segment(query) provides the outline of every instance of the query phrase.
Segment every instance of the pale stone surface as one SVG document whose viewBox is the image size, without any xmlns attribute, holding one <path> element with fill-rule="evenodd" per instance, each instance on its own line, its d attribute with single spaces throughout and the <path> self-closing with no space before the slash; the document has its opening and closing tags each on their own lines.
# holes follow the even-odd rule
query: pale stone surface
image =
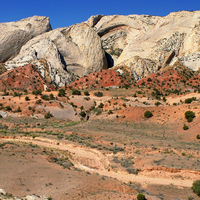
<svg viewBox="0 0 200 200">
<path fill-rule="evenodd" d="M 34 37 L 43 33 L 47 32 L 51 30 L 51 26 L 48 17 L 33 16 L 19 21 L 6 23 L 0 23 L 0 62 L 3 62 L 16 56 L 19 52 L 22 46 L 28 41 Z"/>
<path fill-rule="evenodd" d="M 36 65 L 41 73 L 41 75 L 46 78 L 49 77 L 49 82 L 55 83 L 59 86 L 63 86 L 72 82 L 78 77 L 82 77 L 83 76 L 102 69 L 107 67 L 107 62 L 104 51 L 101 45 L 101 40 L 97 33 L 90 27 L 84 23 L 80 23 L 82 24 L 77 24 L 70 27 L 56 29 L 35 37 L 26 43 L 21 49 L 20 53 L 16 57 L 11 60 L 6 62 L 5 66 L 8 70 L 30 63 Z"/>
<path fill-rule="evenodd" d="M 97 31 L 101 38 L 103 47 L 113 58 L 114 67 L 115 66 L 125 65 L 131 68 L 133 76 L 138 80 L 151 73 L 163 68 L 171 62 L 175 62 L 177 59 L 181 60 L 183 64 L 196 71 L 200 66 L 200 11 L 191 12 L 187 11 L 173 12 L 164 17 L 144 15 L 133 15 L 123 16 L 117 15 L 98 17 L 99 16 L 90 17 L 87 23 Z M 96 19 L 95 23 L 92 22 Z"/>
</svg>

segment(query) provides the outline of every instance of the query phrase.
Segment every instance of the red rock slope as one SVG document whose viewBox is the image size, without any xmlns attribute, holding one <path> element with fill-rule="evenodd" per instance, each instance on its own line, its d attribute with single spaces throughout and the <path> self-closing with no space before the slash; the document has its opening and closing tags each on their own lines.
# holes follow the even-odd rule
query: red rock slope
<svg viewBox="0 0 200 200">
<path fill-rule="evenodd" d="M 52 86 L 45 82 L 45 81 L 40 75 L 36 69 L 34 65 L 28 64 L 28 65 L 21 67 L 16 68 L 8 71 L 0 75 L 0 90 L 9 89 L 27 89 L 27 91 L 32 91 L 40 89 L 43 90 L 46 84 L 47 88 L 54 89 L 53 86 Z"/>
</svg>

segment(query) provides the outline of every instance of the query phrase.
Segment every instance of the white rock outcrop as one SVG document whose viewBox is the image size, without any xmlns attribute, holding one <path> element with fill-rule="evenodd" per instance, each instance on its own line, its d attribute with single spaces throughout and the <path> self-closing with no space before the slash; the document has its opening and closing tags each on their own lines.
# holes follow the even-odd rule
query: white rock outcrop
<svg viewBox="0 0 200 200">
<path fill-rule="evenodd" d="M 87 23 L 96 30 L 101 38 L 103 47 L 111 56 L 111 63 L 115 66 L 125 65 L 131 69 L 133 75 L 137 80 L 168 65 L 171 61 L 179 59 L 184 65 L 196 71 L 200 66 L 200 11 L 189 12 L 189 11 L 173 12 L 164 17 L 145 15 L 133 15 L 123 16 L 119 15 L 103 16 L 93 16 L 88 19 Z"/>
<path fill-rule="evenodd" d="M 22 46 L 28 41 L 34 37 L 43 33 L 47 32 L 51 30 L 51 26 L 48 17 L 34 16 L 19 21 L 6 23 L 0 23 L 0 62 L 4 62 L 9 59 L 11 59 L 16 56 L 19 52 Z"/>
<path fill-rule="evenodd" d="M 42 76 L 45 77 L 49 76 L 51 80 L 50 82 L 57 84 L 59 86 L 63 86 L 72 82 L 78 77 L 82 77 L 83 76 L 107 67 L 107 62 L 105 54 L 101 44 L 101 40 L 97 33 L 90 27 L 84 23 L 80 23 L 82 24 L 77 24 L 70 27 L 56 29 L 35 37 L 29 41 L 22 47 L 20 53 L 14 58 L 4 63 L 7 70 L 13 69 L 14 67 L 18 67 L 30 63 L 36 65 L 40 71 Z"/>
</svg>

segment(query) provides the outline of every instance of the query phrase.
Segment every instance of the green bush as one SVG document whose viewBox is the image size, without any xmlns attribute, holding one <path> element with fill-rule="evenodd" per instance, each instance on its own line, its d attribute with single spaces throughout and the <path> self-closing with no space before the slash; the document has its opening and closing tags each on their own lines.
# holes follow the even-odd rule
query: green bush
<svg viewBox="0 0 200 200">
<path fill-rule="evenodd" d="M 47 112 L 47 113 L 44 117 L 47 119 L 53 117 L 53 115 L 49 112 Z"/>
<path fill-rule="evenodd" d="M 196 193 L 199 197 L 200 195 L 200 180 L 197 180 L 193 182 L 193 186 L 191 188 L 195 194 Z"/>
<path fill-rule="evenodd" d="M 5 109 L 7 111 L 12 111 L 12 108 L 10 106 L 6 106 Z"/>
<path fill-rule="evenodd" d="M 108 112 L 109 116 L 111 114 L 113 114 L 113 112 L 114 111 L 110 110 Z"/>
<path fill-rule="evenodd" d="M 51 93 L 49 96 L 50 100 L 54 100 L 54 95 Z"/>
<path fill-rule="evenodd" d="M 185 124 L 184 123 L 183 130 L 188 130 L 190 128 Z"/>
<path fill-rule="evenodd" d="M 104 106 L 103 102 L 102 104 L 101 102 L 98 107 L 101 108 L 105 107 Z"/>
<path fill-rule="evenodd" d="M 192 98 L 185 99 L 185 103 L 188 104 L 192 103 L 191 102 L 196 100 L 196 97 L 192 97 Z"/>
<path fill-rule="evenodd" d="M 99 92 L 95 92 L 94 95 L 98 97 L 102 97 L 103 95 L 103 93 L 98 91 Z"/>
<path fill-rule="evenodd" d="M 192 111 L 186 111 L 185 114 L 185 118 L 186 118 L 188 122 L 192 122 L 194 117 L 195 117 L 195 113 Z"/>
<path fill-rule="evenodd" d="M 90 95 L 88 91 L 85 91 L 84 94 L 85 96 L 89 96 Z"/>
<path fill-rule="evenodd" d="M 38 90 L 34 91 L 33 90 L 32 94 L 37 95 L 41 95 L 42 93 L 41 89 Z"/>
<path fill-rule="evenodd" d="M 79 90 L 73 89 L 72 90 L 72 95 L 81 95 L 81 92 Z"/>
<path fill-rule="evenodd" d="M 140 194 L 137 195 L 137 200 L 145 200 L 146 199 L 145 196 L 146 195 Z"/>
<path fill-rule="evenodd" d="M 148 111 L 147 110 L 144 114 L 144 117 L 149 118 L 153 116 L 152 112 Z"/>
<path fill-rule="evenodd" d="M 41 98 L 47 101 L 49 100 L 49 96 L 45 94 L 46 95 L 42 95 Z"/>
<path fill-rule="evenodd" d="M 197 135 L 196 138 L 199 139 L 200 139 L 200 135 Z"/>
<path fill-rule="evenodd" d="M 60 89 L 58 95 L 60 97 L 65 96 L 65 90 L 64 89 Z"/>
<path fill-rule="evenodd" d="M 29 101 L 30 100 L 28 96 L 26 96 L 25 99 L 27 101 Z"/>
<path fill-rule="evenodd" d="M 80 116 L 84 118 L 85 116 L 86 118 L 86 113 L 83 111 L 79 113 Z"/>
<path fill-rule="evenodd" d="M 155 105 L 158 106 L 162 103 L 159 102 L 155 102 Z"/>
</svg>

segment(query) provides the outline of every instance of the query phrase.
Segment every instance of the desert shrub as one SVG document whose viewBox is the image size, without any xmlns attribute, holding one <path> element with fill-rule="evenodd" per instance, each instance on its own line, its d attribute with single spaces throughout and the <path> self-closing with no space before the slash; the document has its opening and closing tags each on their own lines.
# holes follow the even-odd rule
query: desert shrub
<svg viewBox="0 0 200 200">
<path fill-rule="evenodd" d="M 155 102 L 155 105 L 158 106 L 162 103 L 159 102 Z"/>
<path fill-rule="evenodd" d="M 53 115 L 49 112 L 47 112 L 45 116 L 44 115 L 45 119 L 47 119 L 53 117 Z"/>
<path fill-rule="evenodd" d="M 200 135 L 197 135 L 196 138 L 199 139 L 200 139 Z"/>
<path fill-rule="evenodd" d="M 38 90 L 34 91 L 33 90 L 32 94 L 37 95 L 41 95 L 42 93 L 41 89 Z"/>
<path fill-rule="evenodd" d="M 98 110 L 96 113 L 96 115 L 99 115 L 103 112 L 99 110 Z"/>
<path fill-rule="evenodd" d="M 42 103 L 41 99 L 38 99 L 36 102 L 36 104 L 38 104 Z"/>
<path fill-rule="evenodd" d="M 199 197 L 200 195 L 200 180 L 196 180 L 195 182 L 194 180 L 192 187 L 191 188 L 195 194 L 196 193 Z"/>
<path fill-rule="evenodd" d="M 59 97 L 64 96 L 65 96 L 65 90 L 64 89 L 60 89 L 58 95 Z"/>
<path fill-rule="evenodd" d="M 84 118 L 86 115 L 87 114 L 83 111 L 79 113 L 80 116 Z"/>
<path fill-rule="evenodd" d="M 41 98 L 47 101 L 49 100 L 49 99 L 48 95 L 42 95 Z"/>
<path fill-rule="evenodd" d="M 18 93 L 15 91 L 13 95 L 14 97 L 19 96 L 23 95 L 21 94 L 23 93 Z"/>
<path fill-rule="evenodd" d="M 195 113 L 192 111 L 186 111 L 185 114 L 185 118 L 186 118 L 188 122 L 192 122 L 194 117 L 195 117 Z"/>
<path fill-rule="evenodd" d="M 110 110 L 108 112 L 109 116 L 111 114 L 113 114 L 113 112 L 114 111 Z"/>
<path fill-rule="evenodd" d="M 152 112 L 151 111 L 147 111 L 144 113 L 144 117 L 149 118 L 153 116 Z"/>
<path fill-rule="evenodd" d="M 88 101 L 90 100 L 90 97 L 84 97 L 85 100 Z"/>
<path fill-rule="evenodd" d="M 21 112 L 21 108 L 19 106 L 18 109 L 17 108 L 16 112 Z"/>
<path fill-rule="evenodd" d="M 185 124 L 184 123 L 183 130 L 188 130 L 190 128 Z"/>
<path fill-rule="evenodd" d="M 146 199 L 145 196 L 146 195 L 140 194 L 137 195 L 137 200 L 145 200 Z"/>
<path fill-rule="evenodd" d="M 101 104 L 97 107 L 102 108 L 103 108 L 104 104 L 102 103 L 99 103 Z"/>
<path fill-rule="evenodd" d="M 50 100 L 54 100 L 54 95 L 51 93 L 49 96 Z"/>
<path fill-rule="evenodd" d="M 191 102 L 196 100 L 196 97 L 192 97 L 192 98 L 185 99 L 185 103 L 190 104 Z"/>
<path fill-rule="evenodd" d="M 115 147 L 111 147 L 110 150 L 111 152 L 112 150 L 114 154 L 115 154 L 120 151 L 124 151 L 124 148 L 117 146 L 113 146 Z"/>
<path fill-rule="evenodd" d="M 103 95 L 103 93 L 98 91 L 99 92 L 95 92 L 94 95 L 98 97 L 102 97 Z"/>
<path fill-rule="evenodd" d="M 26 96 L 25 99 L 27 101 L 29 101 L 30 100 L 28 96 Z"/>
<path fill-rule="evenodd" d="M 12 108 L 10 106 L 6 106 L 5 109 L 7 111 L 12 111 Z"/>
<path fill-rule="evenodd" d="M 81 92 L 79 90 L 73 89 L 72 90 L 72 95 L 81 95 Z"/>
<path fill-rule="evenodd" d="M 89 96 L 90 95 L 88 91 L 84 91 L 84 94 L 85 96 Z"/>
<path fill-rule="evenodd" d="M 163 101 L 166 102 L 166 97 L 163 97 Z"/>
<path fill-rule="evenodd" d="M 0 113 L 0 118 L 4 118 L 3 117 Z"/>
<path fill-rule="evenodd" d="M 148 78 L 147 81 L 150 82 L 153 80 L 150 78 Z"/>
</svg>

